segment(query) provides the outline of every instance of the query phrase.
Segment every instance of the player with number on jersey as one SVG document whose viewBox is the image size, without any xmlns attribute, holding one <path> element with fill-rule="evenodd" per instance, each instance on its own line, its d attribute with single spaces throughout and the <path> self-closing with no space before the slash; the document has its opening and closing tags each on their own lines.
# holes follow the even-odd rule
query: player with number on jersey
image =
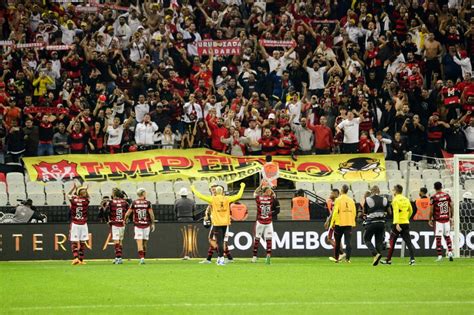
<svg viewBox="0 0 474 315">
<path fill-rule="evenodd" d="M 88 207 L 90 202 L 88 193 L 87 186 L 77 188 L 76 183 L 74 185 L 68 195 L 70 203 L 70 207 L 71 223 L 69 237 L 74 258 L 72 264 L 74 265 L 85 264 L 84 259 L 84 253 L 86 245 L 85 242 L 89 240 L 88 225 L 87 226 Z"/>
<path fill-rule="evenodd" d="M 448 256 L 450 261 L 453 261 L 452 244 L 450 235 L 453 207 L 450 195 L 442 191 L 442 185 L 439 181 L 434 184 L 435 194 L 431 196 L 430 203 L 430 214 L 429 225 L 433 228 L 433 218 L 435 222 L 434 226 L 437 252 L 438 257 L 436 261 L 441 261 L 443 257 L 442 254 L 442 236 L 444 236 L 448 249 Z"/>
<path fill-rule="evenodd" d="M 137 193 L 138 199 L 134 200 L 131 205 L 124 218 L 124 222 L 126 225 L 129 216 L 133 214 L 134 230 L 135 234 L 135 238 L 137 245 L 138 254 L 140 259 L 140 264 L 145 264 L 145 260 L 147 245 L 149 239 L 150 229 L 152 233 L 155 229 L 154 219 L 155 221 L 153 210 L 150 202 L 146 198 L 146 190 L 143 188 L 138 188 Z"/>
<path fill-rule="evenodd" d="M 109 221 L 108 222 L 111 227 L 111 237 L 114 243 L 115 251 L 115 258 L 113 262 L 115 264 L 122 264 L 122 242 L 123 242 L 125 226 L 124 221 L 124 217 L 125 213 L 128 209 L 128 202 L 124 199 L 125 197 L 124 193 L 118 188 L 114 188 L 112 191 L 112 200 L 109 201 L 107 206 L 108 212 Z"/>
<path fill-rule="evenodd" d="M 266 242 L 266 263 L 270 264 L 271 253 L 272 249 L 272 242 L 273 230 L 272 215 L 275 195 L 272 189 L 268 186 L 263 187 L 261 185 L 254 191 L 254 197 L 256 198 L 257 208 L 257 219 L 255 227 L 255 236 L 254 241 L 252 262 L 255 263 L 257 259 L 258 248 L 262 235 Z"/>
</svg>

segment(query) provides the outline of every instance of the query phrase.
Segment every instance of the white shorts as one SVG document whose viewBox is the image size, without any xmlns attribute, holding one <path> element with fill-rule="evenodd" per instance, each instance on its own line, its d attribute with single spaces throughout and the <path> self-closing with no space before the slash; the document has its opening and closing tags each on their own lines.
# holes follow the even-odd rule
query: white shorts
<svg viewBox="0 0 474 315">
<path fill-rule="evenodd" d="M 143 228 L 135 227 L 134 229 L 135 235 L 134 239 L 139 240 L 148 240 L 149 238 L 150 231 L 150 227 Z"/>
<path fill-rule="evenodd" d="M 256 223 L 255 230 L 255 237 L 257 238 L 261 238 L 262 236 L 262 234 L 265 239 L 271 239 L 273 235 L 273 223 L 267 224 L 262 224 L 257 221 Z"/>
<path fill-rule="evenodd" d="M 449 236 L 450 234 L 451 227 L 450 226 L 450 222 L 440 223 L 442 222 L 435 221 L 435 236 Z"/>
<path fill-rule="evenodd" d="M 120 241 L 123 240 L 124 236 L 125 227 L 120 227 L 112 225 L 111 228 L 111 232 L 112 240 L 116 241 Z"/>
<path fill-rule="evenodd" d="M 70 229 L 69 240 L 72 242 L 84 241 L 88 241 L 89 239 L 88 226 L 87 224 L 80 225 L 73 223 L 71 223 Z"/>
</svg>

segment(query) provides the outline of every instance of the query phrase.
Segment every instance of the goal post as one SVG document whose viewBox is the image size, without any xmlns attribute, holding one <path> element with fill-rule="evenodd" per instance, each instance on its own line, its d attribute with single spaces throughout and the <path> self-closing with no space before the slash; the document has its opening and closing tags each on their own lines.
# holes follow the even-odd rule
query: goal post
<svg viewBox="0 0 474 315">
<path fill-rule="evenodd" d="M 463 248 L 466 247 L 466 249 L 461 249 L 460 245 L 461 233 L 463 233 L 466 239 L 472 231 L 471 220 L 471 216 L 474 216 L 473 200 L 467 201 L 467 202 L 463 200 L 463 193 L 470 190 L 474 195 L 474 154 L 461 154 L 459 155 L 454 155 L 452 160 L 453 180 L 453 199 L 454 239 L 454 256 L 457 258 L 462 257 L 472 257 L 471 252 L 466 245 L 467 239 L 464 242 Z"/>
</svg>

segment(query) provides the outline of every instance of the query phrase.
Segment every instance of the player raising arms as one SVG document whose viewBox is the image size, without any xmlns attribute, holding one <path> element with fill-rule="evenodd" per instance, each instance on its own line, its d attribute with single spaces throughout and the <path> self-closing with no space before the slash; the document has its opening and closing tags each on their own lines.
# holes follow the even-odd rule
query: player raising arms
<svg viewBox="0 0 474 315">
<path fill-rule="evenodd" d="M 143 188 L 138 188 L 137 193 L 138 199 L 133 201 L 125 215 L 124 222 L 126 224 L 130 215 L 133 213 L 134 230 L 135 234 L 135 238 L 137 245 L 138 254 L 140 259 L 140 264 L 145 264 L 145 260 L 148 238 L 149 240 L 150 228 L 151 225 L 151 232 L 155 231 L 155 225 L 154 221 L 155 219 L 152 207 L 150 202 L 146 198 L 146 190 Z"/>
<path fill-rule="evenodd" d="M 111 227 L 111 234 L 115 249 L 115 258 L 113 264 L 122 264 L 122 245 L 124 234 L 125 226 L 124 221 L 124 217 L 125 213 L 128 209 L 128 202 L 124 199 L 125 195 L 120 189 L 114 188 L 112 191 L 112 200 L 109 201 L 107 206 L 108 210 L 109 223 Z"/>
<path fill-rule="evenodd" d="M 326 203 L 329 212 L 329 216 L 328 216 L 324 225 L 324 228 L 328 230 L 328 232 L 326 238 L 326 242 L 327 242 L 332 245 L 333 249 L 335 249 L 336 245 L 334 238 L 334 228 L 329 226 L 332 218 L 332 214 L 335 200 L 339 197 L 340 191 L 339 193 L 339 189 L 335 188 L 336 189 L 332 189 L 329 198 Z M 345 254 L 343 250 L 342 246 L 340 246 L 339 251 L 339 259 L 341 260 L 345 258 Z M 332 256 L 328 259 L 334 262 L 336 261 L 336 257 Z"/>
<path fill-rule="evenodd" d="M 211 205 L 211 213 L 212 229 L 211 234 L 215 233 L 217 242 L 218 254 L 217 265 L 225 265 L 224 256 L 224 244 L 226 231 L 231 222 L 230 215 L 230 203 L 237 201 L 242 197 L 245 187 L 245 183 L 240 183 L 240 189 L 237 195 L 229 196 L 228 197 L 224 195 L 224 189 L 218 185 L 215 190 L 216 194 L 209 196 L 204 195 L 196 190 L 194 186 L 191 186 L 192 191 L 196 197 L 207 202 Z"/>
<path fill-rule="evenodd" d="M 87 186 L 77 188 L 76 183 L 74 185 L 68 195 L 70 203 L 70 210 L 71 220 L 70 233 L 69 237 L 71 242 L 72 250 L 74 258 L 71 265 L 85 264 L 84 259 L 85 242 L 89 240 L 87 220 L 89 203 L 90 203 L 87 188 Z"/>
<path fill-rule="evenodd" d="M 450 195 L 442 191 L 442 186 L 441 182 L 434 182 L 434 188 L 436 192 L 431 198 L 430 203 L 430 210 L 429 225 L 433 228 L 433 218 L 435 222 L 434 229 L 435 227 L 435 233 L 437 253 L 438 257 L 436 261 L 438 262 L 442 260 L 442 236 L 444 236 L 448 249 L 448 256 L 450 261 L 453 261 L 452 244 L 450 234 L 453 209 L 452 201 Z"/>
<path fill-rule="evenodd" d="M 257 259 L 258 247 L 260 242 L 260 238 L 263 236 L 266 242 L 266 264 L 270 264 L 271 253 L 272 249 L 273 223 L 272 225 L 272 208 L 274 204 L 274 197 L 275 195 L 272 189 L 268 186 L 262 187 L 262 183 L 254 192 L 254 197 L 256 198 L 257 210 L 257 219 L 255 229 L 255 236 L 254 241 L 252 263 L 256 263 Z"/>
</svg>

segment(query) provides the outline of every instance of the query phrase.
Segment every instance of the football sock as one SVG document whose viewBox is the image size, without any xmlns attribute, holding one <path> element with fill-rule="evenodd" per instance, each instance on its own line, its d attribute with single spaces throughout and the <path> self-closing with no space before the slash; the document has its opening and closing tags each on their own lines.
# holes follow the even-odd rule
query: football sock
<svg viewBox="0 0 474 315">
<path fill-rule="evenodd" d="M 224 256 L 228 258 L 226 259 L 232 260 L 233 258 L 227 246 L 225 247 Z"/>
<path fill-rule="evenodd" d="M 122 245 L 118 244 L 115 244 L 115 257 L 117 258 L 121 258 L 122 256 Z"/>
<path fill-rule="evenodd" d="M 446 237 L 445 235 L 445 239 L 448 249 L 449 252 L 452 252 L 452 245 L 451 238 L 448 234 Z"/>
<path fill-rule="evenodd" d="M 436 246 L 437 254 L 438 256 L 442 256 L 442 241 L 441 236 L 437 236 L 435 237 L 436 239 Z"/>
<path fill-rule="evenodd" d="M 272 241 L 271 239 L 267 239 L 266 242 L 266 252 L 267 256 L 271 255 L 272 249 Z"/>
<path fill-rule="evenodd" d="M 143 250 L 139 251 L 138 250 L 138 255 L 140 259 L 145 258 L 145 255 Z"/>
<path fill-rule="evenodd" d="M 82 261 L 84 258 L 85 242 L 80 242 L 79 255 L 79 259 Z"/>
<path fill-rule="evenodd" d="M 391 231 L 390 238 L 390 248 L 388 252 L 386 260 L 388 261 L 392 261 L 391 260 L 393 253 L 396 240 L 398 237 L 398 235 L 392 232 Z"/>
<path fill-rule="evenodd" d="M 146 256 L 146 250 L 143 250 L 143 258 L 147 257 Z"/>
<path fill-rule="evenodd" d="M 258 248 L 260 239 L 256 238 L 255 238 L 254 242 L 253 251 L 253 256 L 257 256 Z"/>
<path fill-rule="evenodd" d="M 214 248 L 211 246 L 209 246 L 207 260 L 211 261 L 210 260 L 212 259 L 214 251 Z"/>
<path fill-rule="evenodd" d="M 74 259 L 77 259 L 78 257 L 78 249 L 77 242 L 72 242 L 71 245 L 73 255 Z"/>
</svg>

